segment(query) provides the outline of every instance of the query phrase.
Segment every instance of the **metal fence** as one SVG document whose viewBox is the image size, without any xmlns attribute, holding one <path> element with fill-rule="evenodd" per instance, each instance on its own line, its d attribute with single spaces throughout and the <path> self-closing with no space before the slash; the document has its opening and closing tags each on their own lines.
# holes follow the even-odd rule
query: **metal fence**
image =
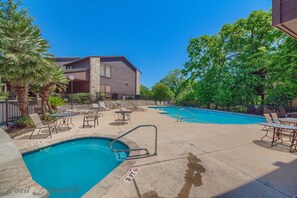
<svg viewBox="0 0 297 198">
<path fill-rule="evenodd" d="M 21 113 L 19 109 L 18 101 L 16 100 L 1 100 L 0 103 L 0 126 L 2 125 L 6 125 L 8 126 L 10 122 L 14 122 L 19 118 L 21 117 Z M 29 103 L 28 110 L 29 114 L 31 113 L 35 113 L 35 112 L 37 108 L 37 100 L 30 100 Z"/>
</svg>

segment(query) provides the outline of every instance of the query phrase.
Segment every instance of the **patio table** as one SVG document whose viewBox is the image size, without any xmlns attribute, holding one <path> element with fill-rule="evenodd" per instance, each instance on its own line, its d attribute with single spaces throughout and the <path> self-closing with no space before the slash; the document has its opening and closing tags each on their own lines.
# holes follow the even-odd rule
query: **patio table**
<svg viewBox="0 0 297 198">
<path fill-rule="evenodd" d="M 274 144 L 276 140 L 276 135 L 282 134 L 278 133 L 283 130 L 283 129 L 293 131 L 292 134 L 292 138 L 291 142 L 290 151 L 291 152 L 294 145 L 296 146 L 295 142 L 296 142 L 297 131 L 297 127 L 284 124 L 267 123 L 258 123 L 261 125 L 268 127 L 272 127 L 273 129 L 273 136 L 271 146 L 274 146 Z"/>
<path fill-rule="evenodd" d="M 74 125 L 72 121 L 73 116 L 75 116 L 78 114 L 70 112 L 67 112 L 63 113 L 51 114 L 52 117 L 55 117 L 59 119 L 56 121 L 58 129 L 59 128 L 63 126 L 67 126 L 67 129 L 70 130 L 70 126 L 71 124 L 74 128 Z"/>
<path fill-rule="evenodd" d="M 122 121 L 122 122 L 126 121 L 126 116 L 128 121 L 129 120 L 131 123 L 130 114 L 133 112 L 130 110 L 121 110 L 119 111 L 115 111 L 115 112 L 118 116 L 118 121 Z"/>
<path fill-rule="evenodd" d="M 294 124 L 292 125 L 297 126 L 297 118 L 280 118 L 279 121 L 283 124 L 287 123 L 290 124 Z"/>
</svg>

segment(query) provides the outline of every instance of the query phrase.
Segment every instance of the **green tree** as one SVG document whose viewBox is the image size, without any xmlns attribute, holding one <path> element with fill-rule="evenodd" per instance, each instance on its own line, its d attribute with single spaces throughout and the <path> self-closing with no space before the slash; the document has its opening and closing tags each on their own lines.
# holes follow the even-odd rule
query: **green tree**
<svg viewBox="0 0 297 198">
<path fill-rule="evenodd" d="M 195 98 L 201 103 L 208 106 L 212 103 L 229 108 L 231 105 L 239 105 L 256 104 L 266 102 L 265 98 L 276 98 L 273 93 L 274 88 L 279 95 L 289 95 L 288 100 L 297 96 L 296 89 L 297 53 L 296 40 L 292 39 L 277 29 L 271 26 L 271 12 L 260 11 L 253 11 L 246 19 L 240 19 L 232 24 L 227 24 L 223 26 L 220 32 L 212 36 L 205 35 L 198 38 L 191 39 L 188 48 L 188 52 L 190 60 L 186 63 L 183 73 L 189 77 L 188 81 L 195 81 L 193 89 L 196 94 Z"/>
<path fill-rule="evenodd" d="M 185 82 L 184 76 L 181 71 L 180 69 L 177 69 L 170 71 L 169 74 L 164 77 L 160 82 L 168 86 L 173 93 L 175 99 L 182 91 L 182 90 L 184 87 L 183 83 Z"/>
<path fill-rule="evenodd" d="M 192 84 L 196 87 L 193 87 L 196 94 L 197 102 L 202 105 L 205 105 L 208 109 L 210 106 L 210 104 L 214 102 L 214 98 L 218 91 L 218 84 L 220 83 L 222 76 L 222 72 L 226 65 L 226 56 L 223 47 L 224 42 L 222 38 L 218 35 L 210 36 L 205 35 L 196 39 L 191 39 L 190 43 L 188 47 L 188 51 L 190 59 L 185 65 L 185 69 L 183 71 L 184 75 L 189 75 L 189 79 L 186 81 L 196 81 L 197 83 Z"/>
<path fill-rule="evenodd" d="M 165 101 L 171 99 L 173 97 L 173 93 L 172 92 L 167 85 L 166 85 L 162 83 L 157 83 L 157 84 L 153 86 L 152 91 L 154 99 L 158 101 Z"/>
<path fill-rule="evenodd" d="M 44 113 L 46 111 L 45 106 L 47 106 L 50 113 L 52 113 L 52 109 L 50 104 L 49 101 L 50 96 L 54 91 L 58 92 L 62 92 L 66 90 L 69 81 L 67 77 L 65 76 L 63 68 L 51 61 L 51 63 L 48 63 L 52 65 L 51 69 L 46 77 L 47 78 L 38 79 L 36 82 L 32 83 L 30 87 L 32 91 L 40 96 L 42 100 L 42 109 Z"/>
<path fill-rule="evenodd" d="M 141 85 L 140 88 L 140 92 L 141 96 L 147 99 L 150 99 L 152 96 L 152 91 L 147 87 L 143 85 Z"/>
<path fill-rule="evenodd" d="M 49 46 L 48 45 L 47 41 L 41 38 L 41 32 L 39 28 L 32 24 L 32 18 L 28 16 L 27 12 L 23 9 L 19 9 L 20 2 L 18 0 L 16 3 L 12 0 L 7 0 L 9 1 L 0 4 L 0 74 L 10 85 L 14 87 L 19 103 L 19 107 L 22 115 L 25 116 L 28 114 L 28 85 L 37 78 L 45 77 L 50 67 L 47 60 L 50 56 L 47 52 Z"/>
<path fill-rule="evenodd" d="M 267 81 L 266 86 L 265 93 L 267 97 L 266 102 L 273 105 L 277 107 L 288 105 L 297 95 L 297 40 L 289 37 L 280 45 L 279 50 L 273 57 L 273 63 L 274 63 L 271 67 L 267 68 L 267 72 L 269 76 L 266 81 Z"/>
</svg>

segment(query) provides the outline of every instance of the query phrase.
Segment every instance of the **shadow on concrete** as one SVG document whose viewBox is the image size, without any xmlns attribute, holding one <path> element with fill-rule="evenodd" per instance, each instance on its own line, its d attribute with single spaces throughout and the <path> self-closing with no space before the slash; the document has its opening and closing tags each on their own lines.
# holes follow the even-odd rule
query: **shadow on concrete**
<svg viewBox="0 0 297 198">
<path fill-rule="evenodd" d="M 39 132 L 39 133 L 38 135 L 38 130 L 36 129 L 33 134 L 31 138 L 32 139 L 44 139 L 50 137 L 50 133 L 49 133 L 48 129 L 44 129 Z M 22 135 L 14 139 L 22 140 L 23 139 L 29 139 L 29 136 L 30 138 L 32 132 L 29 132 L 24 135 Z M 53 133 L 52 131 L 52 135 L 56 134 L 55 130 Z"/>
<path fill-rule="evenodd" d="M 108 124 L 112 126 L 117 126 L 124 125 L 128 124 L 128 122 L 124 122 L 120 121 L 121 122 L 112 122 Z"/>
<path fill-rule="evenodd" d="M 170 114 L 167 112 L 159 112 L 159 114 Z"/>
<path fill-rule="evenodd" d="M 84 126 L 83 125 L 79 126 L 80 129 L 89 128 L 94 128 L 94 125 L 86 125 Z"/>
<path fill-rule="evenodd" d="M 215 197 L 224 197 L 228 198 L 233 197 L 249 197 L 247 198 L 254 197 L 283 197 L 293 197 L 297 196 L 297 159 L 296 159 L 289 163 L 278 162 L 274 164 L 278 169 L 274 171 L 248 183 L 230 191 L 220 195 Z"/>
<path fill-rule="evenodd" d="M 32 139 L 43 139 L 50 138 L 50 137 L 49 133 L 45 134 L 40 134 L 36 135 L 38 134 L 32 134 L 34 135 L 30 138 Z M 29 139 L 30 135 L 25 135 L 23 136 L 17 139 L 20 139 L 18 140 L 25 139 Z"/>
<path fill-rule="evenodd" d="M 271 141 L 266 140 L 260 141 L 262 140 L 254 140 L 253 143 L 257 145 L 258 146 L 259 146 L 272 150 L 282 152 L 289 153 L 291 143 L 289 142 L 279 143 L 274 146 L 271 147 Z M 293 147 L 292 153 L 290 154 L 297 155 L 296 149 L 295 151 Z"/>
</svg>

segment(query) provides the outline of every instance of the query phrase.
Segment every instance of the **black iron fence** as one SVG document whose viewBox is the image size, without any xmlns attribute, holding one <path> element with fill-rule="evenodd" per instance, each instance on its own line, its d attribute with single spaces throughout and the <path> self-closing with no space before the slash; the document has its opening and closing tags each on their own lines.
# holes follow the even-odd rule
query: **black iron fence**
<svg viewBox="0 0 297 198">
<path fill-rule="evenodd" d="M 14 122 L 21 117 L 21 113 L 19 109 L 19 105 L 17 100 L 0 100 L 0 126 L 2 125 L 6 125 L 8 126 L 10 122 Z M 29 102 L 28 109 L 29 114 L 34 113 L 36 112 L 37 106 L 37 100 L 31 100 L 27 102 Z"/>
</svg>

